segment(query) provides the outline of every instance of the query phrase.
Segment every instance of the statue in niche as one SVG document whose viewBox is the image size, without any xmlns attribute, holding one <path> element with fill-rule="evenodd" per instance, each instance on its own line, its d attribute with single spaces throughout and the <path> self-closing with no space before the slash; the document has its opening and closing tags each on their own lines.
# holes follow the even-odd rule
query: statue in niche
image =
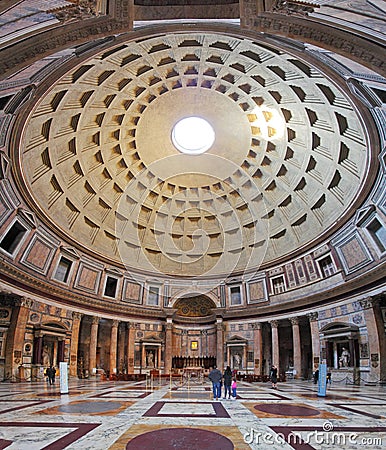
<svg viewBox="0 0 386 450">
<path fill-rule="evenodd" d="M 50 354 L 49 349 L 47 345 L 46 344 L 43 348 L 42 357 L 43 366 L 45 367 L 49 367 L 51 363 L 50 359 Z"/>
<path fill-rule="evenodd" d="M 147 354 L 147 367 L 152 367 L 150 368 L 154 367 L 154 355 L 152 351 L 148 351 Z"/>
<path fill-rule="evenodd" d="M 349 367 L 350 359 L 350 354 L 348 350 L 344 347 L 343 346 L 341 355 L 339 358 L 339 367 Z"/>
<path fill-rule="evenodd" d="M 234 356 L 234 368 L 241 368 L 241 361 L 242 361 L 241 357 L 239 353 L 236 353 Z"/>
</svg>

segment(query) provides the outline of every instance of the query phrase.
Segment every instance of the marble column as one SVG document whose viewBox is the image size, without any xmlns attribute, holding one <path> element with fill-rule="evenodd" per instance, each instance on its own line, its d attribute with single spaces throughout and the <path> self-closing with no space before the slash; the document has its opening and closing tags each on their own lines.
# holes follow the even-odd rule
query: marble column
<svg viewBox="0 0 386 450">
<path fill-rule="evenodd" d="M 130 374 L 134 374 L 134 366 L 135 360 L 134 362 L 135 342 L 135 324 L 131 322 L 127 323 L 128 338 L 127 345 L 127 373 Z"/>
<path fill-rule="evenodd" d="M 19 368 L 23 363 L 22 357 L 24 348 L 26 325 L 33 302 L 31 299 L 23 298 L 15 302 L 17 307 L 13 310 L 11 323 L 9 328 L 7 336 L 6 357 L 5 374 L 17 379 L 19 379 Z"/>
<path fill-rule="evenodd" d="M 147 367 L 146 348 L 146 347 L 142 342 L 141 345 L 141 370 L 146 367 Z"/>
<path fill-rule="evenodd" d="M 118 331 L 119 321 L 114 319 L 112 325 L 111 329 L 110 346 L 110 359 L 109 366 L 110 376 L 117 373 L 117 343 Z"/>
<path fill-rule="evenodd" d="M 302 359 L 301 350 L 301 344 L 299 324 L 299 317 L 294 317 L 289 319 L 292 326 L 293 344 L 293 365 L 295 372 L 295 378 L 301 378 L 301 368 L 302 370 L 301 363 Z"/>
<path fill-rule="evenodd" d="M 71 377 L 77 377 L 77 361 L 78 355 L 79 337 L 80 329 L 82 314 L 78 312 L 73 312 L 72 315 L 73 320 L 72 323 L 71 335 L 70 352 L 69 375 Z"/>
<path fill-rule="evenodd" d="M 243 370 L 244 368 L 247 372 L 248 366 L 247 350 L 247 346 L 246 344 L 243 348 L 243 353 L 242 364 Z"/>
<path fill-rule="evenodd" d="M 253 330 L 254 346 L 254 374 L 258 375 L 262 375 L 262 366 L 263 356 L 262 347 L 263 349 L 262 340 L 262 324 L 260 323 L 253 323 L 252 326 Z"/>
<path fill-rule="evenodd" d="M 125 362 L 125 358 L 126 336 L 126 323 L 121 323 L 118 329 L 118 366 L 117 368 L 118 372 L 124 373 L 127 367 L 127 362 Z"/>
<path fill-rule="evenodd" d="M 279 341 L 278 328 L 279 322 L 278 320 L 274 320 L 270 322 L 271 326 L 272 336 L 272 365 L 275 365 L 278 369 L 278 374 L 280 373 L 279 368 Z"/>
<path fill-rule="evenodd" d="M 41 365 L 42 363 L 42 359 L 43 341 L 43 337 L 40 330 L 39 330 L 39 334 L 34 337 L 33 354 L 33 359 L 32 363 L 36 365 Z"/>
<path fill-rule="evenodd" d="M 318 369 L 320 361 L 320 340 L 318 322 L 318 315 L 317 311 L 312 313 L 308 314 L 308 319 L 309 319 L 311 335 L 312 351 L 312 368 L 314 372 L 317 368 Z"/>
<path fill-rule="evenodd" d="M 97 343 L 98 333 L 99 321 L 99 317 L 93 317 L 92 320 L 91 331 L 90 336 L 89 359 L 89 375 L 91 376 L 95 376 L 96 374 L 95 369 L 96 371 L 96 361 Z"/>
<path fill-rule="evenodd" d="M 380 305 L 380 298 L 367 298 L 360 300 L 360 304 L 363 310 L 368 336 L 368 354 L 372 379 L 386 379 L 386 339 L 385 326 Z"/>
<path fill-rule="evenodd" d="M 339 368 L 339 358 L 337 344 L 334 340 L 333 345 L 333 360 L 334 368 L 337 369 Z M 328 351 L 328 346 L 327 349 Z M 326 352 L 327 354 L 327 351 Z"/>
<path fill-rule="evenodd" d="M 173 351 L 172 338 L 173 323 L 172 320 L 173 319 L 168 317 L 167 320 L 166 324 L 165 345 L 165 352 L 164 371 L 166 374 L 170 374 L 172 370 L 172 355 Z"/>
<path fill-rule="evenodd" d="M 221 372 L 224 368 L 224 358 L 223 354 L 224 352 L 223 348 L 224 342 L 224 330 L 223 321 L 222 317 L 217 317 L 217 324 L 216 331 L 217 343 L 216 350 L 217 348 L 216 363 L 217 367 Z"/>
<path fill-rule="evenodd" d="M 58 366 L 60 362 L 65 362 L 65 347 L 66 343 L 65 339 L 58 339 L 57 344 L 57 357 L 56 359 Z"/>
<path fill-rule="evenodd" d="M 161 367 L 161 353 L 162 351 L 161 346 L 158 346 L 157 351 L 157 356 L 154 362 L 154 368 L 156 369 L 160 369 Z"/>
</svg>

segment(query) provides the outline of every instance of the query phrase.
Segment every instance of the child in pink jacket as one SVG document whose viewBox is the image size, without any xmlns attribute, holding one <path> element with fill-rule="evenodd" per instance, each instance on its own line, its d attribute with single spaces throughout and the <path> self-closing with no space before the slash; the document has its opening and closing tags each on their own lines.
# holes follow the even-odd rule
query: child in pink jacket
<svg viewBox="0 0 386 450">
<path fill-rule="evenodd" d="M 237 383 L 236 378 L 233 378 L 231 387 L 232 389 L 232 394 L 233 400 L 236 400 L 237 394 L 236 392 L 237 388 Z"/>
</svg>

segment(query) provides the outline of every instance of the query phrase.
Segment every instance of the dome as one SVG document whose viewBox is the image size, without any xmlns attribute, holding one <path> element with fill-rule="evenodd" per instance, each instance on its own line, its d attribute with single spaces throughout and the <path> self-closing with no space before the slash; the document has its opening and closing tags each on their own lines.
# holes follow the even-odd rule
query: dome
<svg viewBox="0 0 386 450">
<path fill-rule="evenodd" d="M 162 33 L 125 40 L 82 61 L 52 82 L 47 90 L 41 91 L 25 122 L 19 146 L 22 177 L 35 208 L 48 224 L 88 251 L 127 269 L 144 271 L 161 276 L 226 277 L 231 273 L 252 273 L 325 239 L 337 223 L 342 224 L 350 215 L 350 209 L 366 186 L 371 155 L 363 124 L 351 95 L 341 79 L 332 80 L 319 62 L 274 39 L 250 39 L 242 35 L 197 31 L 189 33 L 179 31 L 174 33 Z M 180 121 L 192 116 L 206 121 L 213 129 L 213 142 L 204 154 L 183 154 L 173 143 L 174 126 Z"/>
</svg>

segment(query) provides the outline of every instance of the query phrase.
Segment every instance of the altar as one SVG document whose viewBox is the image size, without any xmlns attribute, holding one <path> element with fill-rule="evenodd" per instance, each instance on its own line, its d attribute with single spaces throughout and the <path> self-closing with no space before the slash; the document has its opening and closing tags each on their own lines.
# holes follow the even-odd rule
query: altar
<svg viewBox="0 0 386 450">
<path fill-rule="evenodd" d="M 188 377 L 191 378 L 199 378 L 203 376 L 204 372 L 204 368 L 200 367 L 187 367 L 183 369 L 183 375 Z"/>
</svg>

